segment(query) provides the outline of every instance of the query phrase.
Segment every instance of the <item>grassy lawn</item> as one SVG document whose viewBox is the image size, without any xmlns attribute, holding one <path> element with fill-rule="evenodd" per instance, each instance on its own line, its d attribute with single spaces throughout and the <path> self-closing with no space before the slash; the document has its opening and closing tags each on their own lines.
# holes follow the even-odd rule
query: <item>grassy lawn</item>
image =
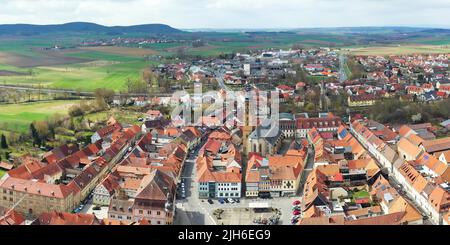
<svg viewBox="0 0 450 245">
<path fill-rule="evenodd" d="M 363 190 L 353 193 L 353 200 L 364 198 L 366 198 L 370 197 L 370 195 L 367 191 Z"/>
<path fill-rule="evenodd" d="M 121 122 L 122 123 L 132 124 L 136 124 L 138 123 L 137 119 L 141 117 L 143 117 L 143 113 L 136 112 L 132 111 L 113 109 L 112 110 L 103 112 L 93 113 L 85 116 L 85 118 L 87 118 L 95 122 L 98 121 L 105 121 L 109 119 L 112 116 L 117 120 Z"/>
<path fill-rule="evenodd" d="M 22 133 L 27 131 L 30 123 L 37 120 L 42 120 L 46 119 L 55 113 L 66 114 L 68 110 L 68 108 L 74 104 L 79 103 L 79 101 L 69 100 L 71 101 L 60 101 L 42 102 L 38 102 L 18 104 L 4 105 L 0 105 L 0 129 L 9 131 L 22 132 Z"/>
<path fill-rule="evenodd" d="M 0 178 L 7 172 L 3 170 L 2 170 L 0 170 Z"/>
</svg>

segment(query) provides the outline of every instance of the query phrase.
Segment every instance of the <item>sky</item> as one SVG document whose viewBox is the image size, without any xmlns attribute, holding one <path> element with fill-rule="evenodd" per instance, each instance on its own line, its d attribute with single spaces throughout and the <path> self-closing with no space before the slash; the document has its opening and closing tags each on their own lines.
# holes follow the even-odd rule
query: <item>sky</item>
<svg viewBox="0 0 450 245">
<path fill-rule="evenodd" d="M 111 26 L 116 25 L 126 25 L 160 23 L 183 29 L 206 28 L 220 29 L 237 28 L 288 28 L 323 27 L 378 26 L 398 26 L 439 27 L 450 28 L 450 0 L 0 0 L 0 24 L 28 23 L 33 24 L 56 24 L 79 21 L 90 22 Z"/>
</svg>

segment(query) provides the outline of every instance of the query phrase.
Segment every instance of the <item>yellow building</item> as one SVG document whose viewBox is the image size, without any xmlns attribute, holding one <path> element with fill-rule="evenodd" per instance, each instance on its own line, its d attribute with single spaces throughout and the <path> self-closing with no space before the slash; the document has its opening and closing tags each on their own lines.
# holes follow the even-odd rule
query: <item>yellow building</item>
<svg viewBox="0 0 450 245">
<path fill-rule="evenodd" d="M 359 95 L 349 96 L 348 99 L 348 106 L 351 107 L 355 107 L 370 106 L 374 105 L 377 99 L 376 95 L 368 94 L 366 95 Z"/>
</svg>

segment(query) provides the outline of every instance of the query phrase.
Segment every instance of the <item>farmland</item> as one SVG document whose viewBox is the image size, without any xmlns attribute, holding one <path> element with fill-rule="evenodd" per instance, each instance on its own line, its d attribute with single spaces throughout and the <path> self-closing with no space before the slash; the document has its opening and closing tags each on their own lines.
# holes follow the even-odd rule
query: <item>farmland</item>
<svg viewBox="0 0 450 245">
<path fill-rule="evenodd" d="M 79 49 L 82 50 L 93 51 L 104 52 L 118 55 L 129 56 L 146 56 L 158 54 L 158 52 L 151 49 L 141 48 L 130 48 L 126 47 L 108 46 L 102 46 L 98 47 L 84 47 Z"/>
<path fill-rule="evenodd" d="M 431 53 L 450 53 L 450 46 L 424 45 L 397 45 L 395 46 L 379 46 L 367 47 L 355 48 L 349 49 L 351 54 L 358 55 L 380 55 L 384 56 L 389 55 L 414 54 Z"/>
<path fill-rule="evenodd" d="M 66 101 L 62 101 L 42 102 L 34 102 L 30 103 L 16 104 L 4 105 L 0 106 L 0 130 L 19 132 L 23 133 L 27 131 L 30 123 L 37 120 L 42 120 L 46 119 L 55 113 L 59 113 L 63 115 L 67 114 L 68 108 L 73 105 L 80 102 L 74 100 L 70 101 Z"/>
<path fill-rule="evenodd" d="M 127 48 L 120 48 L 112 47 L 106 48 L 100 47 L 97 49 L 71 49 L 58 52 L 44 51 L 34 53 L 33 56 L 6 52 L 0 52 L 0 83 L 11 84 L 41 85 L 45 87 L 64 89 L 72 89 L 86 91 L 92 91 L 98 88 L 107 87 L 119 91 L 125 89 L 124 84 L 129 79 L 134 80 L 141 79 L 141 70 L 152 63 L 147 61 L 140 57 L 135 56 L 140 55 L 154 53 L 154 51 L 148 50 L 143 50 L 130 48 L 129 54 Z M 126 53 L 129 55 L 123 55 L 118 53 Z"/>
</svg>

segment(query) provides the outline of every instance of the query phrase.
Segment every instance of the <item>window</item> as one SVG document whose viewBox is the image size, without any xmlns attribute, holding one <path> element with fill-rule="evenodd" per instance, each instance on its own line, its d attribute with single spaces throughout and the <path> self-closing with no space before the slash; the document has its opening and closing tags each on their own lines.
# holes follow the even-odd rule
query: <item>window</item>
<svg viewBox="0 0 450 245">
<path fill-rule="evenodd" d="M 160 211 L 157 211 L 157 215 L 159 216 L 160 215 Z"/>
<path fill-rule="evenodd" d="M 158 226 L 160 223 L 161 225 L 161 221 L 157 221 Z"/>
<path fill-rule="evenodd" d="M 143 214 L 143 210 L 139 210 L 139 214 Z"/>
<path fill-rule="evenodd" d="M 9 198 L 9 199 L 12 203 L 13 199 L 13 198 Z"/>
<path fill-rule="evenodd" d="M 3 192 L 5 194 L 8 192 L 4 189 Z"/>
<path fill-rule="evenodd" d="M 148 215 L 151 215 L 151 211 L 149 209 L 147 212 Z"/>
<path fill-rule="evenodd" d="M 4 195 L 3 200 L 7 200 L 7 199 Z"/>
</svg>

